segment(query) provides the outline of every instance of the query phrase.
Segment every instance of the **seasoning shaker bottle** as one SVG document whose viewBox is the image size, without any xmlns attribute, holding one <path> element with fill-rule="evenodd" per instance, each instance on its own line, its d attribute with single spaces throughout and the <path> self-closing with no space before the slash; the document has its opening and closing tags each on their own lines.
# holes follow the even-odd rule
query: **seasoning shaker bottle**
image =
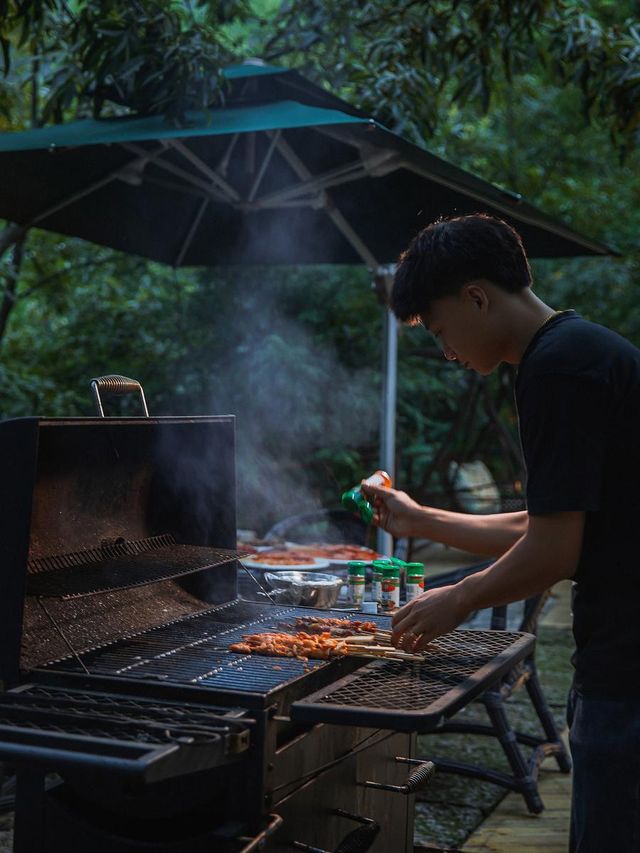
<svg viewBox="0 0 640 853">
<path fill-rule="evenodd" d="M 400 599 L 400 567 L 396 565 L 391 564 L 384 567 L 383 571 L 382 588 L 381 594 L 382 610 L 383 613 L 388 613 L 393 611 L 399 607 Z"/>
<path fill-rule="evenodd" d="M 366 570 L 368 563 L 364 561 L 349 561 L 348 566 L 348 582 L 349 598 L 352 603 L 361 608 L 363 604 L 366 581 Z"/>
<path fill-rule="evenodd" d="M 373 507 L 363 493 L 360 485 L 356 485 L 341 495 L 341 502 L 344 507 L 358 515 L 366 524 L 370 524 L 373 518 Z M 384 486 L 390 487 L 392 483 L 392 479 L 388 473 L 382 470 L 378 470 L 364 481 L 367 485 Z"/>
<path fill-rule="evenodd" d="M 377 612 L 383 612 L 382 605 L 382 594 L 383 572 L 386 567 L 392 565 L 391 561 L 388 559 L 378 559 L 371 562 L 373 574 L 372 577 L 372 599 L 377 602 Z"/>
<path fill-rule="evenodd" d="M 424 591 L 424 564 L 419 562 L 411 562 L 406 564 L 405 568 L 406 588 L 406 601 L 408 602 L 417 597 L 420 593 Z"/>
</svg>

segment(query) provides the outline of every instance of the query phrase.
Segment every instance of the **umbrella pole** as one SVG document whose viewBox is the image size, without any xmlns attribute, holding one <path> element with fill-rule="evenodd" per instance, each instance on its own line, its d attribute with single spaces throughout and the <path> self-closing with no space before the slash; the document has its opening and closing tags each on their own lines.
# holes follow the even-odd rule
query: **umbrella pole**
<svg viewBox="0 0 640 853">
<path fill-rule="evenodd" d="M 395 430 L 396 418 L 398 323 L 391 310 L 384 306 L 383 368 L 380 431 L 380 468 L 388 472 L 395 481 Z M 390 292 L 393 281 L 394 267 L 380 267 L 378 271 L 376 284 L 378 291 L 383 290 L 387 296 Z M 393 536 L 378 528 L 377 537 L 377 551 L 387 555 L 393 555 Z"/>
</svg>

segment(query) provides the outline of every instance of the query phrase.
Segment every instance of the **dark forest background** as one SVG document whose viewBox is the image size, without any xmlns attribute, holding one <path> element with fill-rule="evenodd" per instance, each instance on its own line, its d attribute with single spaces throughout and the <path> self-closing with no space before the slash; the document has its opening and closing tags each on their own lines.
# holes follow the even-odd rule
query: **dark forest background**
<svg viewBox="0 0 640 853">
<path fill-rule="evenodd" d="M 346 3 L 342 0 L 110 0 L 0 0 L 0 131 L 18 130 L 90 115 L 167 112 L 179 123 L 183 110 L 224 100 L 220 68 L 251 56 L 294 69 L 375 116 L 393 130 L 462 167 L 515 192 L 585 234 L 617 248 L 619 257 L 533 263 L 536 292 L 554 308 L 571 307 L 640 344 L 638 125 L 640 117 L 640 17 L 637 3 L 624 0 L 469 0 Z M 236 414 L 239 446 L 239 523 L 262 531 L 280 516 L 337 502 L 340 492 L 377 467 L 382 316 L 367 270 L 359 267 L 172 269 L 75 240 L 3 223 L 0 233 L 0 417 L 93 415 L 88 379 L 106 373 L 121 373 L 141 380 L 153 414 Z M 482 459 L 499 482 L 512 490 L 522 480 L 509 368 L 484 380 L 443 361 L 421 329 L 403 329 L 400 337 L 397 483 L 426 500 L 446 502 L 448 461 Z"/>
</svg>

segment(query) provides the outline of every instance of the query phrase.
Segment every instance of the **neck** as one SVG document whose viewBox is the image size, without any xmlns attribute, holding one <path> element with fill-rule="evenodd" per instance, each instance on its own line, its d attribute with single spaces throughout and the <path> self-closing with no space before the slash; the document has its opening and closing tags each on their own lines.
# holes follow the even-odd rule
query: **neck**
<svg viewBox="0 0 640 853">
<path fill-rule="evenodd" d="M 555 311 L 535 295 L 530 289 L 514 294 L 509 294 L 508 303 L 505 308 L 508 312 L 508 333 L 505 341 L 504 360 L 511 364 L 518 364 L 529 344 L 541 326 L 553 316 Z"/>
</svg>

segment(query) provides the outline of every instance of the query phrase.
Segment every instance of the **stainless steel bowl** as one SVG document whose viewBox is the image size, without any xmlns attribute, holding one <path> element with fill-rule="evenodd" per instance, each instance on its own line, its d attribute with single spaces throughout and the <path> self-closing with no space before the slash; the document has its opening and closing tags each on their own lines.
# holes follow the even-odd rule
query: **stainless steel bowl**
<svg viewBox="0 0 640 853">
<path fill-rule="evenodd" d="M 270 587 L 274 598 L 278 603 L 307 606 L 323 609 L 331 608 L 337 602 L 341 588 L 344 582 L 340 576 L 303 571 L 282 571 L 275 573 L 266 572 L 264 576 Z"/>
</svg>

